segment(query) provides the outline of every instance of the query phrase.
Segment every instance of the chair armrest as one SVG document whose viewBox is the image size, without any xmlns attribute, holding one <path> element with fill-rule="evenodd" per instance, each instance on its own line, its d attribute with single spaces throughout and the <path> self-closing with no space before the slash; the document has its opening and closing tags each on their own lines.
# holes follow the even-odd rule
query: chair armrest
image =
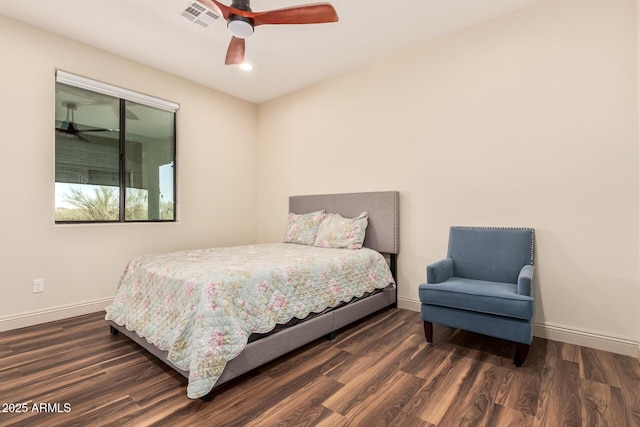
<svg viewBox="0 0 640 427">
<path fill-rule="evenodd" d="M 431 264 L 426 267 L 427 275 L 427 283 L 433 284 L 442 282 L 453 276 L 453 259 L 449 258 L 446 258 Z"/>
<path fill-rule="evenodd" d="M 534 265 L 524 265 L 519 274 L 517 286 L 517 290 L 519 295 L 533 296 L 533 279 Z"/>
</svg>

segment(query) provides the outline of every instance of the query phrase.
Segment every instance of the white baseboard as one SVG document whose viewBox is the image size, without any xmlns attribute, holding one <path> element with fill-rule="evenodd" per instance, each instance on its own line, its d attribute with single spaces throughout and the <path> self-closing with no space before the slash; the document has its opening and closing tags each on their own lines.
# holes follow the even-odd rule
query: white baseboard
<svg viewBox="0 0 640 427">
<path fill-rule="evenodd" d="M 640 358 L 640 342 L 627 338 L 608 335 L 591 331 L 583 330 L 550 323 L 535 323 L 534 328 L 534 336 L 567 343 L 589 347 Z M 112 302 L 114 298 L 104 298 L 79 303 L 22 313 L 8 316 L 0 317 L 0 332 L 26 327 L 101 311 Z M 398 308 L 419 312 L 421 305 L 419 301 L 398 296 Z"/>
<path fill-rule="evenodd" d="M 418 301 L 411 299 L 398 296 L 397 301 L 398 299 L 398 307 L 404 309 L 406 309 L 412 311 L 420 312 L 421 303 Z"/>
<path fill-rule="evenodd" d="M 94 300 L 81 302 L 73 304 L 26 312 L 13 315 L 0 317 L 0 332 L 41 324 L 73 317 L 102 311 L 113 302 L 113 298 L 103 298 Z"/>
<path fill-rule="evenodd" d="M 630 356 L 640 358 L 640 342 L 632 339 L 604 334 L 546 322 L 544 323 L 534 323 L 534 336 L 551 340 L 593 348 Z M 420 302 L 409 298 L 398 297 L 398 307 L 413 311 L 420 312 Z"/>
<path fill-rule="evenodd" d="M 541 324 L 537 322 L 534 326 L 534 336 L 548 339 L 607 351 L 634 357 L 640 357 L 640 343 L 631 339 L 617 336 L 609 335 L 597 332 L 580 329 L 549 323 Z"/>
</svg>

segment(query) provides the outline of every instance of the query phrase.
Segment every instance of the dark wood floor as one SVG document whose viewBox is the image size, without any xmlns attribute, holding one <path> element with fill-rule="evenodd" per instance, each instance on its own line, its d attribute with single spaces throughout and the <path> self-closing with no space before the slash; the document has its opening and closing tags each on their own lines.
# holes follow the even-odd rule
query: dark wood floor
<svg viewBox="0 0 640 427">
<path fill-rule="evenodd" d="M 385 311 L 342 331 L 334 341 L 319 340 L 246 376 L 223 390 L 209 403 L 186 398 L 186 380 L 163 365 L 124 337 L 110 335 L 102 313 L 94 314 L 0 334 L 0 411 L 0 425 L 5 426 L 99 426 L 127 426 L 156 425 L 181 426 L 440 426 L 640 426 L 640 363 L 636 358 L 535 338 L 527 361 L 522 368 L 514 368 L 511 361 L 514 345 L 503 341 L 435 325 L 434 345 L 426 345 L 418 312 L 394 309 Z M 27 409 L 26 413 L 16 413 L 16 409 Z"/>
</svg>

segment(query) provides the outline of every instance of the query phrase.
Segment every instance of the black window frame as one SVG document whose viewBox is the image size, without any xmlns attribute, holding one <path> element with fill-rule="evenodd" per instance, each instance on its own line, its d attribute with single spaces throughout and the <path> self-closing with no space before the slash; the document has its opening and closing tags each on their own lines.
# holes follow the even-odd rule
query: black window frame
<svg viewBox="0 0 640 427">
<path fill-rule="evenodd" d="M 119 168 L 118 172 L 119 178 L 119 218 L 112 220 L 58 220 L 54 218 L 55 224 L 108 224 L 131 223 L 174 223 L 178 221 L 177 214 L 178 197 L 177 188 L 177 112 L 179 108 L 177 104 L 144 95 L 131 91 L 95 81 L 56 70 L 56 85 L 60 83 L 67 85 L 113 97 L 119 99 L 119 127 L 118 144 L 119 148 L 118 159 Z M 174 105 L 173 116 L 173 140 L 172 155 L 173 161 L 172 170 L 173 180 L 173 219 L 126 219 L 126 195 L 127 189 L 126 172 L 126 105 L 127 101 L 139 103 L 151 107 L 170 111 L 166 108 L 159 108 L 155 105 L 144 102 L 147 98 Z M 65 77 L 77 78 L 84 82 L 92 82 L 117 91 L 113 93 L 106 93 L 100 90 L 94 90 L 90 88 L 72 84 L 66 81 L 61 81 L 57 78 L 63 72 Z M 129 96 L 116 96 L 119 92 Z M 135 95 L 142 97 L 143 102 L 136 98 Z"/>
</svg>

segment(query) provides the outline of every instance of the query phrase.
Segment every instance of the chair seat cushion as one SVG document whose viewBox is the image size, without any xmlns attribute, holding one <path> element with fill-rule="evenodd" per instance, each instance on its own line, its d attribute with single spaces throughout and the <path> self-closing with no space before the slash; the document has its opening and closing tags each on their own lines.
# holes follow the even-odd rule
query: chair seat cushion
<svg viewBox="0 0 640 427">
<path fill-rule="evenodd" d="M 445 281 L 435 284 L 426 283 L 419 286 L 419 297 L 422 304 L 435 305 L 491 314 L 528 320 L 533 318 L 533 297 L 517 294 L 517 284 L 498 282 L 493 282 L 456 277 L 452 277 Z"/>
</svg>

